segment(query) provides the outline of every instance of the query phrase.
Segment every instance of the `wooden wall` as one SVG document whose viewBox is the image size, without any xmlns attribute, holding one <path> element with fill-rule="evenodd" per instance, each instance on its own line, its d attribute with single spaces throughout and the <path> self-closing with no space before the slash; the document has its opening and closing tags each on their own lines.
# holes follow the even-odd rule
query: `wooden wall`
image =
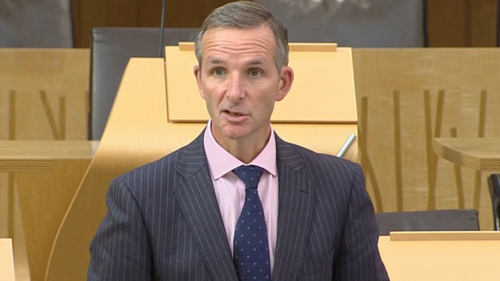
<svg viewBox="0 0 500 281">
<path fill-rule="evenodd" d="M 493 47 L 498 45 L 498 28 L 499 24 L 498 17 L 498 0 L 427 0 L 428 36 L 429 47 Z"/>
<path fill-rule="evenodd" d="M 437 137 L 489 137 L 500 138 L 500 112 L 497 108 L 500 103 L 500 50 L 495 48 L 486 49 L 460 48 L 451 49 L 439 48 L 421 49 L 353 49 L 353 58 L 360 133 L 360 161 L 367 178 L 367 188 L 378 212 L 466 208 L 479 210 L 481 230 L 493 229 L 492 210 L 486 179 L 489 173 L 477 173 L 469 168 L 457 167 L 446 160 L 437 158 L 432 149 L 432 138 Z"/>
<path fill-rule="evenodd" d="M 90 53 L 88 49 L 0 49 L 0 140 L 86 140 L 88 133 L 88 97 Z M 4 172 L 10 170 L 1 165 L 0 170 L 0 237 L 9 237 L 13 238 L 17 280 L 27 280 L 20 277 L 31 276 L 32 280 L 42 280 L 44 271 L 36 270 L 45 264 L 30 263 L 31 272 L 27 270 L 28 264 L 25 256 L 31 257 L 32 252 L 38 258 L 44 259 L 46 263 L 50 249 L 47 244 L 41 245 L 35 251 L 26 253 L 25 244 L 29 244 L 32 238 L 38 239 L 53 240 L 58 228 L 46 224 L 47 221 L 61 221 L 66 210 L 56 210 L 58 216 L 51 216 L 51 212 L 44 212 L 43 209 L 34 212 L 35 205 L 33 200 L 21 202 L 15 198 L 29 192 L 34 198 L 45 199 L 46 208 L 54 207 L 54 201 L 49 200 L 54 196 L 58 198 L 64 197 L 68 205 L 90 161 L 80 165 L 80 174 L 75 173 L 70 176 L 73 180 L 69 185 L 66 179 L 53 177 L 50 171 L 21 172 Z M 28 220 L 44 226 L 38 231 L 23 233 L 23 228 Z M 43 183 L 47 190 L 55 191 L 58 186 L 65 192 L 48 193 L 41 189 L 36 189 L 27 179 L 37 183 Z M 22 220 L 21 217 L 35 213 L 41 215 Z M 58 169 L 66 171 L 73 168 L 63 165 Z M 24 166 L 20 162 L 19 167 Z"/>
<path fill-rule="evenodd" d="M 161 23 L 162 0 L 73 0 L 73 16 L 74 20 L 73 25 L 75 47 L 80 48 L 86 48 L 90 47 L 91 29 L 97 27 L 159 27 Z M 228 0 L 184 0 L 180 1 L 166 1 L 166 14 L 165 27 L 199 27 L 207 15 L 214 9 L 222 5 L 234 1 Z"/>
<path fill-rule="evenodd" d="M 426 0 L 427 6 L 427 12 L 428 47 L 490 47 L 497 46 L 498 38 L 498 0 Z M 87 49 L 90 45 L 91 30 L 95 27 L 160 27 L 162 1 L 158 0 L 73 0 L 73 24 L 75 47 Z M 199 27 L 204 19 L 213 9 L 226 3 L 233 2 L 229 0 L 184 0 L 182 1 L 166 1 L 166 27 Z"/>
</svg>

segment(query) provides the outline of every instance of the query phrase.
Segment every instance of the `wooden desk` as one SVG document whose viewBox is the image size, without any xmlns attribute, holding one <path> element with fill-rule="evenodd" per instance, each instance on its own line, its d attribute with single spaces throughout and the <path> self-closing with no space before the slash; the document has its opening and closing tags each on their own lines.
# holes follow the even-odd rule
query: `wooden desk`
<svg viewBox="0 0 500 281">
<path fill-rule="evenodd" d="M 461 232 L 440 232 L 400 233 L 402 237 L 397 238 L 386 236 L 379 237 L 379 248 L 382 259 L 392 281 L 468 281 L 472 280 L 491 281 L 500 279 L 497 268 L 500 257 L 500 232 L 478 232 L 472 231 L 467 233 Z"/>
<path fill-rule="evenodd" d="M 47 265 L 52 247 L 61 223 L 99 144 L 99 141 L 0 141 L 0 172 L 10 172 L 9 195 L 9 228 L 15 249 L 16 269 L 18 262 L 18 252 L 25 251 L 29 265 L 29 271 L 32 281 L 44 280 Z M 23 231 L 14 231 L 14 217 L 20 218 Z M 16 215 L 15 209 L 20 211 L 20 215 Z M 25 245 L 18 243 L 25 240 Z M 16 192 L 18 199 L 16 203 Z"/>
<path fill-rule="evenodd" d="M 12 240 L 9 238 L 3 238 L 1 239 L 0 240 L 0 280 L 5 281 L 11 281 L 15 280 L 14 277 L 13 250 L 12 252 Z"/>
<path fill-rule="evenodd" d="M 21 172 L 50 171 L 52 168 L 52 161 L 57 160 L 91 160 L 97 148 L 99 141 L 81 141 L 0 141 L 0 172 Z"/>
<path fill-rule="evenodd" d="M 436 154 L 441 157 L 456 164 L 462 165 L 479 171 L 500 171 L 500 139 L 496 138 L 435 138 L 433 145 L 433 149 Z"/>
</svg>

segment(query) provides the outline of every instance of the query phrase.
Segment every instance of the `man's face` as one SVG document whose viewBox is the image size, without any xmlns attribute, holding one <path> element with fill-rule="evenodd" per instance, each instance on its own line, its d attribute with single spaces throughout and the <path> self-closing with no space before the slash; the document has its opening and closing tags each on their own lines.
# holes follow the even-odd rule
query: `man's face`
<svg viewBox="0 0 500 281">
<path fill-rule="evenodd" d="M 208 30 L 202 38 L 202 45 L 203 55 L 200 67 L 195 65 L 194 72 L 197 79 L 199 93 L 206 103 L 207 109 L 212 120 L 212 133 L 219 144 L 223 146 L 230 141 L 258 141 L 267 140 L 270 132 L 270 118 L 273 111 L 275 101 L 280 101 L 286 96 L 293 80 L 293 71 L 285 65 L 278 73 L 274 59 L 276 45 L 273 31 L 268 27 L 264 25 L 251 29 L 219 28 Z"/>
</svg>

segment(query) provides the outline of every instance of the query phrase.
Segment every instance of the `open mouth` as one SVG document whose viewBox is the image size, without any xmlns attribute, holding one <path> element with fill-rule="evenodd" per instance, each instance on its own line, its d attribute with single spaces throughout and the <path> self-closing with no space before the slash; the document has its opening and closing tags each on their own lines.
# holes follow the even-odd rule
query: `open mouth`
<svg viewBox="0 0 500 281">
<path fill-rule="evenodd" d="M 244 116 L 242 114 L 234 112 L 226 111 L 225 112 L 231 116 L 239 117 L 240 116 Z"/>
</svg>

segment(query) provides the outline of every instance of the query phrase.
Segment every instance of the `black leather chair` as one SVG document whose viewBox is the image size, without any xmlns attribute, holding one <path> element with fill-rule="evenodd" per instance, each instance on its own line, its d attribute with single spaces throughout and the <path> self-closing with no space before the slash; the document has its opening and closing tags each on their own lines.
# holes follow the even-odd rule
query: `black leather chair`
<svg viewBox="0 0 500 281">
<path fill-rule="evenodd" d="M 488 180 L 489 190 L 492 202 L 493 211 L 494 225 L 494 229 L 498 231 L 499 229 L 500 231 L 500 174 L 493 174 L 488 177 Z"/>
<path fill-rule="evenodd" d="M 392 231 L 470 231 L 479 230 L 479 224 L 478 215 L 476 210 L 460 209 L 454 210 L 440 210 L 424 211 L 376 213 L 375 215 L 379 228 L 379 235 L 388 235 Z"/>
<path fill-rule="evenodd" d="M 112 106 L 125 68 L 128 62 L 131 57 L 159 57 L 159 28 L 95 28 L 92 33 L 91 56 L 91 76 L 89 97 L 90 101 L 89 124 L 89 139 L 93 140 L 97 140 L 101 139 Z M 189 42 L 194 40 L 198 29 L 192 28 L 166 28 L 164 31 L 164 45 L 176 45 L 181 41 Z"/>
</svg>

